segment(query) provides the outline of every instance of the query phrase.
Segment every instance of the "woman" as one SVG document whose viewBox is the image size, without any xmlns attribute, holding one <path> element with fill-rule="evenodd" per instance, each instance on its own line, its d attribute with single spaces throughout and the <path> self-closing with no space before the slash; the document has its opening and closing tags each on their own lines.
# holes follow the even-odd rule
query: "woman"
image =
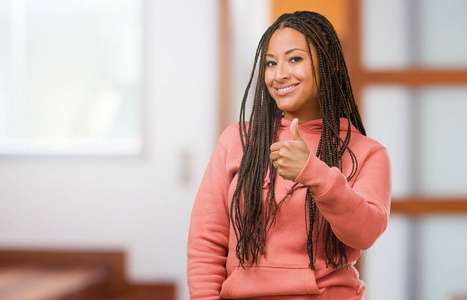
<svg viewBox="0 0 467 300">
<path fill-rule="evenodd" d="M 390 203 L 390 168 L 388 155 L 384 147 L 367 137 L 353 95 L 339 40 L 332 26 L 326 18 L 314 12 L 297 12 L 282 15 L 264 34 L 259 43 L 251 77 L 243 100 L 239 123 L 231 125 L 221 134 L 205 174 L 193 207 L 188 245 L 188 283 L 192 299 L 363 299 L 366 289 L 354 266 L 364 249 L 371 247 L 387 226 Z M 249 122 L 245 122 L 245 105 L 250 86 L 253 80 L 258 60 L 258 77 L 252 111 Z"/>
</svg>

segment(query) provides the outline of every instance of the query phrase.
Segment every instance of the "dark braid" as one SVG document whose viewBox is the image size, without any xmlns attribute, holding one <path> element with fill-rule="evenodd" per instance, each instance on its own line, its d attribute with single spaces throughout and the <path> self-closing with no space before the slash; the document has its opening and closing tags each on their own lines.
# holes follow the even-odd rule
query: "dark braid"
<svg viewBox="0 0 467 300">
<path fill-rule="evenodd" d="M 348 180 L 355 176 L 358 166 L 355 154 L 348 147 L 351 134 L 350 125 L 355 126 L 362 134 L 366 135 L 353 94 L 339 39 L 331 23 L 322 15 L 312 12 L 301 11 L 280 16 L 264 33 L 257 47 L 253 68 L 242 102 L 240 114 L 239 127 L 243 152 L 242 160 L 239 167 L 238 180 L 231 204 L 230 215 L 237 241 L 236 254 L 242 267 L 248 260 L 251 264 L 256 264 L 259 256 L 265 254 L 266 237 L 269 230 L 275 223 L 275 218 L 285 198 L 276 203 L 274 188 L 277 176 L 277 172 L 270 159 L 270 145 L 277 141 L 282 112 L 270 95 L 265 82 L 266 54 L 271 36 L 278 29 L 288 27 L 303 33 L 306 39 L 316 86 L 320 86 L 318 95 L 323 122 L 323 127 L 316 155 L 330 167 L 337 167 L 342 171 L 342 159 L 346 150 L 350 155 L 352 167 Z M 315 268 L 318 239 L 322 234 L 326 266 L 331 265 L 334 269 L 348 265 L 345 245 L 336 237 L 330 225 L 321 214 L 308 188 L 305 203 L 305 215 L 307 219 L 307 248 L 311 269 Z M 259 63 L 255 93 L 249 123 L 245 120 L 246 103 L 249 91 L 254 78 L 259 59 Z M 343 140 L 340 136 L 340 118 L 347 118 L 349 127 Z M 270 184 L 263 204 L 263 182 L 269 168 L 270 174 Z M 312 57 L 311 44 L 316 48 L 319 66 L 314 66 Z M 296 184 L 286 197 L 302 186 Z M 320 84 L 317 79 L 315 68 L 318 67 L 320 78 Z"/>
</svg>

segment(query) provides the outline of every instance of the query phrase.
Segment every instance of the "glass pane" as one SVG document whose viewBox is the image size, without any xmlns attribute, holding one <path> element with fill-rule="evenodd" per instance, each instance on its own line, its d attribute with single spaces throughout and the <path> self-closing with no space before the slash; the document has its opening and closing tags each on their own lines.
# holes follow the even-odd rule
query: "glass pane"
<svg viewBox="0 0 467 300">
<path fill-rule="evenodd" d="M 100 0 L 52 1 L 30 0 L 8 0 L 6 18 L 9 28 L 8 34 L 0 33 L 0 44 L 7 45 L 5 52 L 0 52 L 0 60 L 9 61 L 4 70 L 0 70 L 0 96 L 0 107 L 4 114 L 0 116 L 0 153 L 63 153 L 94 154 L 98 153 L 133 154 L 141 151 L 141 118 L 142 42 L 141 9 L 139 1 L 122 0 L 110 2 Z"/>
<path fill-rule="evenodd" d="M 414 137 L 418 142 L 419 155 L 417 175 L 418 179 L 418 192 L 427 195 L 452 195 L 467 194 L 467 160 L 465 154 L 467 147 L 467 87 L 439 87 L 420 89 L 417 93 L 418 119 L 417 132 Z"/>
<path fill-rule="evenodd" d="M 362 61 L 366 68 L 371 69 L 399 69 L 409 66 L 411 57 L 409 40 L 410 38 L 409 24 L 408 11 L 408 1 L 404 0 L 395 0 L 391 1 L 383 0 L 362 0 L 362 56 Z"/>
<path fill-rule="evenodd" d="M 385 86 L 371 86 L 366 89 L 363 94 L 362 108 L 361 108 L 365 127 L 368 136 L 376 140 L 388 149 L 389 156 L 391 161 L 392 171 L 393 196 L 398 197 L 411 194 L 413 190 L 412 173 L 412 157 L 408 147 L 411 142 L 411 131 L 406 129 L 411 127 L 411 91 L 403 87 Z"/>
<path fill-rule="evenodd" d="M 393 171 L 393 196 L 397 197 L 415 194 L 430 196 L 456 196 L 467 195 L 467 186 L 466 182 L 467 164 L 464 153 L 467 148 L 467 119 L 464 114 L 467 110 L 467 87 L 433 87 L 421 89 L 410 89 L 392 86 L 370 86 L 363 94 L 362 108 L 364 120 L 368 135 L 386 146 L 390 155 Z"/>
<path fill-rule="evenodd" d="M 387 232 L 366 252 L 363 271 L 368 290 L 368 299 L 387 300 L 391 299 L 408 300 L 428 300 L 451 299 L 455 296 L 467 296 L 467 241 L 464 237 L 467 230 L 467 217 L 430 217 L 414 219 L 399 217 L 391 217 Z"/>
<path fill-rule="evenodd" d="M 451 299 L 453 295 L 458 295 L 467 296 L 467 239 L 465 239 L 465 234 L 467 230 L 467 217 L 433 217 L 421 219 L 416 229 L 418 234 L 418 260 L 417 264 L 418 270 L 418 298 L 426 300 Z"/>
<path fill-rule="evenodd" d="M 376 0 L 362 0 L 362 21 L 363 51 L 362 56 L 363 62 L 368 69 L 401 69 L 416 66 L 421 66 L 429 68 L 467 68 L 467 19 L 465 16 L 467 9 L 467 1 L 455 0 L 420 0 L 414 1 L 396 0 L 392 1 Z"/>
<path fill-rule="evenodd" d="M 367 299 L 390 300 L 417 300 L 410 298 L 411 275 L 409 259 L 410 255 L 410 246 L 407 241 L 411 241 L 410 220 L 400 216 L 391 216 L 388 225 L 387 229 L 372 247 L 365 252 L 361 259 L 363 271 L 363 279 L 367 287 Z"/>
<path fill-rule="evenodd" d="M 419 25 L 417 30 L 418 44 L 415 59 L 415 64 L 429 67 L 467 67 L 467 19 L 464 14 L 467 10 L 467 1 L 453 0 L 423 0 L 418 2 Z"/>
</svg>

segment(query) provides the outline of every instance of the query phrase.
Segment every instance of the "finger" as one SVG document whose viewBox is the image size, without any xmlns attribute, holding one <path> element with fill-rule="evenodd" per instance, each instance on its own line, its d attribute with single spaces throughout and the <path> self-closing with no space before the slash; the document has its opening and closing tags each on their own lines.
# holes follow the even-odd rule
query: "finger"
<svg viewBox="0 0 467 300">
<path fill-rule="evenodd" d="M 298 128 L 298 122 L 299 122 L 298 118 L 295 118 L 292 122 L 290 128 L 290 132 L 292 137 L 294 141 L 303 141 L 303 139 L 300 134 Z"/>
<path fill-rule="evenodd" d="M 273 151 L 275 152 L 271 152 L 270 157 L 270 159 L 274 161 L 278 159 L 279 159 L 280 155 L 279 156 L 279 151 Z"/>
<path fill-rule="evenodd" d="M 271 153 L 272 152 L 280 150 L 283 146 L 284 142 L 277 142 L 273 144 L 272 144 L 270 148 Z"/>
</svg>

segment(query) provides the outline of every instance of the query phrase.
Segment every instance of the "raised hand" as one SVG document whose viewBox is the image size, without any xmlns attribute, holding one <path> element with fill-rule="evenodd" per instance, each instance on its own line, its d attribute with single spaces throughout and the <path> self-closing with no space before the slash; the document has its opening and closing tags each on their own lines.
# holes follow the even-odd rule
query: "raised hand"
<svg viewBox="0 0 467 300">
<path fill-rule="evenodd" d="M 271 153 L 270 156 L 274 166 L 277 170 L 280 176 L 287 180 L 294 180 L 302 170 L 308 158 L 310 151 L 300 134 L 298 128 L 298 120 L 296 117 L 292 122 L 290 128 L 290 132 L 293 140 L 289 141 L 279 142 L 272 144 L 270 148 Z"/>
</svg>

